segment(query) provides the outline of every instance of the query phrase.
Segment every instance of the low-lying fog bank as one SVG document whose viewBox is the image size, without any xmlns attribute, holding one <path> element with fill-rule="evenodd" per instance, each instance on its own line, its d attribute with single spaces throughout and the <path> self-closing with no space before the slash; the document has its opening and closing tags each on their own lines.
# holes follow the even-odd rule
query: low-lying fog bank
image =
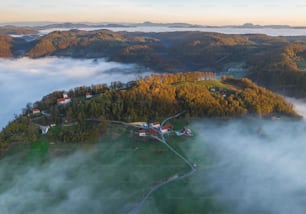
<svg viewBox="0 0 306 214">
<path fill-rule="evenodd" d="M 199 132 L 196 142 L 192 147 L 188 154 L 189 157 L 200 157 L 204 152 L 209 155 L 213 163 L 209 166 L 200 164 L 198 174 L 191 181 L 191 186 L 196 193 L 200 194 L 207 191 L 207 185 L 209 186 L 209 190 L 215 193 L 213 197 L 218 201 L 226 205 L 228 213 L 275 213 L 279 214 L 296 213 L 305 213 L 306 209 L 306 140 L 306 123 L 302 121 L 297 122 L 289 121 L 271 121 L 256 119 L 245 119 L 247 120 L 220 122 L 221 121 L 206 120 L 196 123 L 193 128 Z"/>
<path fill-rule="evenodd" d="M 95 213 L 118 213 L 118 211 L 123 210 L 134 193 L 130 191 L 123 191 L 119 188 L 114 188 L 113 184 L 122 185 L 122 183 L 117 182 L 112 182 L 111 179 L 115 179 L 117 175 L 126 175 L 125 169 L 120 170 L 119 166 L 127 159 L 126 155 L 116 159 L 108 162 L 102 155 L 105 151 L 98 148 L 93 151 L 79 151 L 72 154 L 50 159 L 43 161 L 25 154 L 24 155 L 16 154 L 0 160 L 0 213 L 3 214 L 39 214 L 43 213 L 47 214 L 60 213 L 70 214 Z M 123 180 L 120 177 L 116 180 Z"/>
<path fill-rule="evenodd" d="M 0 59 L 0 96 L 2 100 L 2 105 L 0 115 L 0 128 L 4 127 L 8 122 L 14 118 L 14 114 L 18 114 L 21 113 L 21 109 L 29 102 L 34 102 L 41 99 L 44 96 L 56 90 L 67 90 L 75 87 L 100 83 L 109 83 L 113 81 L 120 81 L 125 82 L 136 79 L 140 75 L 145 75 L 149 73 L 139 73 L 139 69 L 136 65 L 128 64 L 124 64 L 113 62 L 107 62 L 102 59 L 97 60 L 62 58 L 51 57 L 49 58 L 35 59 L 23 58 L 11 60 L 5 59 Z"/>
<path fill-rule="evenodd" d="M 304 121 L 306 118 L 306 99 L 298 99 L 294 98 L 286 97 L 286 100 L 291 103 L 293 104 L 294 108 L 295 111 L 302 116 L 303 116 Z"/>
<path fill-rule="evenodd" d="M 306 35 L 306 28 L 250 28 L 246 28 L 224 27 L 185 27 L 187 28 L 179 27 L 157 26 L 156 27 L 148 26 L 139 26 L 135 27 L 134 26 L 130 27 L 105 27 L 101 28 L 101 27 L 97 28 L 93 27 L 87 28 L 76 28 L 80 30 L 89 31 L 107 29 L 116 32 L 120 31 L 135 32 L 167 32 L 190 31 L 213 32 L 219 33 L 228 34 L 266 34 L 270 36 L 301 36 Z M 44 35 L 54 31 L 64 31 L 73 30 L 70 28 L 51 28 L 49 29 L 41 30 L 38 32 L 42 35 Z"/>
</svg>

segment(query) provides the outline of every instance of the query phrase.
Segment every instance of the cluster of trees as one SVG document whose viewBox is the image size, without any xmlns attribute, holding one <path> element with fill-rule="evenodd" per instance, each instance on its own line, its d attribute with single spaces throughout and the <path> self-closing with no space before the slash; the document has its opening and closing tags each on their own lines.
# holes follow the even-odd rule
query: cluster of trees
<svg viewBox="0 0 306 214">
<path fill-rule="evenodd" d="M 293 43 L 279 49 L 281 50 L 274 52 L 270 51 L 270 54 L 263 55 L 261 58 L 266 59 L 261 61 L 259 59 L 254 61 L 260 62 L 258 63 L 252 67 L 251 72 L 249 76 L 255 81 L 260 84 L 265 86 L 273 91 L 277 91 L 281 93 L 289 96 L 300 97 L 306 97 L 306 72 L 298 67 L 298 62 L 303 62 L 306 58 L 306 43 Z"/>
<path fill-rule="evenodd" d="M 72 31 L 56 31 L 49 34 L 38 39 L 37 43 L 35 45 L 27 54 L 29 56 L 34 58 L 52 55 L 70 56 L 77 57 L 110 57 L 114 56 L 117 52 L 123 50 L 128 47 L 133 45 L 140 46 L 148 42 L 153 41 L 144 37 L 136 37 L 130 38 L 118 33 L 107 30 L 95 31 L 89 32 L 74 30 Z"/>
<path fill-rule="evenodd" d="M 20 27 L 12 26 L 3 26 L 1 27 L 0 28 L 0 34 L 11 34 L 20 35 L 31 34 L 35 34 L 39 32 L 35 29 L 31 27 L 24 27 L 18 26 Z"/>
<path fill-rule="evenodd" d="M 0 33 L 0 57 L 7 57 L 5 58 L 11 57 L 13 56 L 11 48 L 12 48 L 12 44 L 13 40 L 12 37 L 5 35 L 1 35 Z"/>
<path fill-rule="evenodd" d="M 15 120 L 11 121 L 0 133 L 0 156 L 4 150 L 12 143 L 21 142 L 33 142 L 37 140 L 39 136 L 39 131 L 38 127 L 30 123 L 30 118 L 24 115 L 19 115 L 21 116 L 16 116 Z"/>
<path fill-rule="evenodd" d="M 273 92 L 262 87 L 259 87 L 254 83 L 250 80 L 246 78 L 238 79 L 226 77 L 223 81 L 228 84 L 232 84 L 237 86 L 241 88 L 238 93 L 235 93 L 240 103 L 244 103 L 244 107 L 248 110 L 249 113 L 261 115 L 265 115 L 274 113 L 287 115 L 290 116 L 297 116 L 293 109 L 293 104 L 287 103 L 283 97 L 274 93 Z M 228 99 L 232 98 L 230 96 Z"/>
</svg>

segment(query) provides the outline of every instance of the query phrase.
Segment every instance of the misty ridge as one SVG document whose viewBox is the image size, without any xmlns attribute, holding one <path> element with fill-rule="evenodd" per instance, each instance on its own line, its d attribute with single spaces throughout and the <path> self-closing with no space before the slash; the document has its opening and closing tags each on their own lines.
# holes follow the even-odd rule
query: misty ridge
<svg viewBox="0 0 306 214">
<path fill-rule="evenodd" d="M 1 109 L 0 118 L 1 118 L 0 127 L 4 127 L 8 121 L 12 120 L 15 114 L 20 114 L 22 109 L 27 103 L 39 100 L 44 96 L 56 90 L 68 90 L 72 88 L 84 85 L 89 86 L 93 84 L 107 83 L 108 84 L 114 81 L 119 81 L 126 82 L 137 79 L 138 75 L 147 75 L 151 72 L 147 71 L 139 73 L 140 68 L 132 64 L 125 64 L 113 62 L 107 62 L 103 59 L 96 60 L 84 59 L 59 58 L 55 57 L 49 57 L 45 58 L 37 59 L 22 58 L 9 60 L 7 59 L 0 59 L 0 96 L 5 104 Z"/>
</svg>

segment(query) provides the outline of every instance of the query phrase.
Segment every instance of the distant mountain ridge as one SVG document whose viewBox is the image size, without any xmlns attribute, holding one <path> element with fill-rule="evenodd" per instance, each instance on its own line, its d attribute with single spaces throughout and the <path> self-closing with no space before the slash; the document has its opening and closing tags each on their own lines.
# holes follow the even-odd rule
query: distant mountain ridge
<svg viewBox="0 0 306 214">
<path fill-rule="evenodd" d="M 226 27 L 235 28 L 274 28 L 278 29 L 285 28 L 306 28 L 306 26 L 301 26 L 279 25 L 260 25 L 251 23 L 247 23 L 240 25 L 213 25 L 193 24 L 181 22 L 167 23 L 161 23 L 146 21 L 142 23 L 131 23 L 109 22 L 96 23 L 88 22 L 66 22 L 62 23 L 50 22 L 24 22 L 4 23 L 0 23 L 0 32 L 2 27 L 26 28 L 30 29 L 30 28 L 34 31 L 46 29 L 57 28 L 89 28 L 118 27 L 158 27 L 181 28 L 222 28 Z"/>
</svg>

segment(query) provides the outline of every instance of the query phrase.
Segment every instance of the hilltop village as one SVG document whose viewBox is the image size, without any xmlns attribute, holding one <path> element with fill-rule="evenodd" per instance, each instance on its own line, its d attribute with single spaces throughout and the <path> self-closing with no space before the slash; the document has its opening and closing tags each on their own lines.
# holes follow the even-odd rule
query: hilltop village
<svg viewBox="0 0 306 214">
<path fill-rule="evenodd" d="M 185 127 L 180 130 L 175 130 L 173 125 L 169 123 L 165 124 L 166 125 L 161 125 L 161 123 L 157 121 L 150 123 L 142 122 L 126 123 L 122 121 L 122 123 L 128 124 L 133 127 L 137 127 L 135 133 L 138 137 L 149 137 L 163 135 L 168 135 L 174 134 L 177 136 L 187 136 L 192 137 L 193 135 L 190 129 L 189 129 Z M 50 128 L 56 127 L 56 123 L 52 123 L 48 125 L 42 125 L 37 122 L 42 118 L 49 118 L 50 114 L 37 108 L 33 108 L 31 114 L 28 114 L 28 117 L 30 117 L 33 124 L 39 125 L 41 132 L 43 135 L 47 134 Z M 57 105 L 60 106 L 65 107 L 72 102 L 72 100 L 69 96 L 68 93 L 64 92 L 62 96 L 63 97 L 57 98 Z M 87 100 L 92 98 L 93 96 L 90 92 L 86 92 L 85 97 Z M 58 124 L 61 125 L 69 126 L 69 125 L 67 120 L 64 122 L 67 124 Z M 75 123 L 71 123 L 70 126 L 76 125 Z"/>
<path fill-rule="evenodd" d="M 185 127 L 180 130 L 175 130 L 175 128 L 172 124 L 168 123 L 164 125 L 161 125 L 160 122 L 156 121 L 155 122 L 149 123 L 138 123 L 137 127 L 138 125 L 137 133 L 139 137 L 146 137 L 162 135 L 169 135 L 167 136 L 174 134 L 177 136 L 187 136 L 192 137 L 193 135 L 190 129 L 189 129 Z"/>
<path fill-rule="evenodd" d="M 40 101 L 27 105 L 23 110 L 22 114 L 18 116 L 5 127 L 0 134 L 0 144 L 3 149 L 13 142 L 35 142 L 42 134 L 54 142 L 97 142 L 102 134 L 107 132 L 109 126 L 115 121 L 130 125 L 136 121 L 150 121 L 136 127 L 135 135 L 140 138 L 169 135 L 186 136 L 192 136 L 192 132 L 187 128 L 178 128 L 162 120 L 179 112 L 185 112 L 182 117 L 187 121 L 196 118 L 211 117 L 228 118 L 248 115 L 269 117 L 282 116 L 294 118 L 299 118 L 292 106 L 282 97 L 264 88 L 258 86 L 248 79 L 237 79 L 230 77 L 224 77 L 220 80 L 215 80 L 215 74 L 208 72 L 187 72 L 172 74 L 157 74 L 140 78 L 136 81 L 132 81 L 128 83 L 114 82 L 109 85 L 103 84 L 88 86 L 77 87 L 66 92 L 62 91 L 56 91 L 44 97 Z"/>
</svg>

